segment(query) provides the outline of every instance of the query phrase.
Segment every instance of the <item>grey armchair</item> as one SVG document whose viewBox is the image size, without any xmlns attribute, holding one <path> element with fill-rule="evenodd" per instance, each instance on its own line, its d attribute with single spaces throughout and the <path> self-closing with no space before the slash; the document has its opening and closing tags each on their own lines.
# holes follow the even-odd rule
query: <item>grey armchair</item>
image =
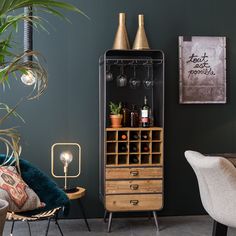
<svg viewBox="0 0 236 236">
<path fill-rule="evenodd" d="M 236 169 L 233 164 L 223 157 L 219 157 L 205 156 L 198 152 L 192 151 L 186 151 L 185 156 L 187 160 L 193 169 L 197 177 L 200 193 L 202 203 L 204 207 L 207 212 L 214 220 L 213 231 L 212 235 L 217 236 L 226 236 L 227 232 L 228 226 L 236 228 Z"/>
<path fill-rule="evenodd" d="M 8 209 L 8 205 L 9 205 L 7 201 L 3 200 L 0 199 L 0 236 L 2 236 L 5 223 L 7 211 Z"/>
</svg>

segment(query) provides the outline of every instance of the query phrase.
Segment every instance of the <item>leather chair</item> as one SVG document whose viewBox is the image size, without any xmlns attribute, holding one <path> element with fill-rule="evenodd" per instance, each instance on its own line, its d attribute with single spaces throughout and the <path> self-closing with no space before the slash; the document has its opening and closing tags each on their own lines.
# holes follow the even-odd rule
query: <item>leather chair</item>
<svg viewBox="0 0 236 236">
<path fill-rule="evenodd" d="M 207 212 L 214 220 L 213 231 L 212 235 L 217 236 L 226 236 L 227 232 L 228 226 L 236 228 L 236 169 L 231 162 L 226 159 L 222 157 L 205 156 L 198 152 L 192 151 L 186 151 L 185 156 L 187 160 L 193 169 L 196 175 L 198 182 L 200 193 L 200 195 L 203 206 Z"/>
<path fill-rule="evenodd" d="M 8 209 L 8 205 L 9 205 L 7 201 L 0 199 L 0 236 L 2 236 L 3 231 L 5 223 L 7 213 Z"/>
</svg>

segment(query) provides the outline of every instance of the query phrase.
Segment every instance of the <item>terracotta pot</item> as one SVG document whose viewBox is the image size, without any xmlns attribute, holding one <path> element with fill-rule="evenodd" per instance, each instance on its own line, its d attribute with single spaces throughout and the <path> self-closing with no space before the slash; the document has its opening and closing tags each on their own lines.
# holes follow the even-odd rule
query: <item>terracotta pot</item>
<svg viewBox="0 0 236 236">
<path fill-rule="evenodd" d="M 118 128 L 122 127 L 121 123 L 122 121 L 123 115 L 119 114 L 120 115 L 110 115 L 111 123 L 111 127 L 114 128 Z"/>
</svg>

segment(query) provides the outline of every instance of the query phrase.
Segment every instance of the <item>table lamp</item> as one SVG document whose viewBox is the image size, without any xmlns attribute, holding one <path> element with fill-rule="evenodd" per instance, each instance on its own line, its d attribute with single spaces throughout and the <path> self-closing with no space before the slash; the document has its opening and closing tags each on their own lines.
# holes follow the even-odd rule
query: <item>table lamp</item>
<svg viewBox="0 0 236 236">
<path fill-rule="evenodd" d="M 67 179 L 70 178 L 75 178 L 79 177 L 81 170 L 81 146 L 77 143 L 56 143 L 52 145 L 51 150 L 51 171 L 52 175 L 56 178 L 64 178 L 64 191 L 68 193 L 74 192 L 78 190 L 75 188 L 68 188 Z M 68 175 L 68 170 L 71 162 L 77 158 L 78 160 L 77 173 L 74 175 Z M 64 175 L 59 175 L 55 174 L 55 160 L 61 161 L 63 165 L 63 169 Z M 61 151 L 59 155 L 58 153 L 59 152 L 55 150 L 58 148 L 64 151 Z M 74 152 L 71 151 L 74 150 Z M 72 165 L 75 166 L 77 165 Z"/>
</svg>

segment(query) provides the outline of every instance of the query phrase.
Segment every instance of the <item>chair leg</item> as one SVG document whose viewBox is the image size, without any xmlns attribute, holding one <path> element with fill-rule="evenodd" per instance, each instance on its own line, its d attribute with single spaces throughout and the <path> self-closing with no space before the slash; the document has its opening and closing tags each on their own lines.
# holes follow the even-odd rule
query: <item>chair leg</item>
<svg viewBox="0 0 236 236">
<path fill-rule="evenodd" d="M 213 229 L 212 236 L 227 236 L 227 234 L 228 226 L 222 224 L 214 220 L 213 227 Z"/>
<path fill-rule="evenodd" d="M 85 222 L 88 230 L 90 233 L 91 230 L 86 217 L 85 213 L 84 208 L 81 201 L 79 200 L 81 199 L 78 199 L 80 208 Z"/>
<path fill-rule="evenodd" d="M 46 230 L 46 232 L 45 236 L 49 235 L 48 234 L 49 229 L 50 225 L 51 218 L 48 218 L 48 222 Z"/>
<path fill-rule="evenodd" d="M 107 232 L 109 233 L 111 231 L 112 219 L 112 212 L 110 212 L 109 215 L 108 228 Z"/>
<path fill-rule="evenodd" d="M 55 223 L 57 226 L 60 232 L 61 236 L 64 236 L 58 221 L 57 216 L 55 219 Z"/>
<path fill-rule="evenodd" d="M 30 225 L 28 221 L 29 220 L 26 220 L 27 226 L 28 224 L 29 235 L 31 236 L 31 230 Z"/>
<path fill-rule="evenodd" d="M 10 234 L 10 236 L 13 236 L 13 232 L 15 221 L 13 219 L 12 224 Z"/>
<path fill-rule="evenodd" d="M 107 212 L 108 214 L 107 210 L 105 210 L 104 215 L 104 220 L 105 224 L 107 220 Z"/>
<path fill-rule="evenodd" d="M 158 231 L 159 231 L 159 227 L 157 218 L 156 211 L 153 211 L 153 214 L 155 223 L 157 230 Z"/>
</svg>

